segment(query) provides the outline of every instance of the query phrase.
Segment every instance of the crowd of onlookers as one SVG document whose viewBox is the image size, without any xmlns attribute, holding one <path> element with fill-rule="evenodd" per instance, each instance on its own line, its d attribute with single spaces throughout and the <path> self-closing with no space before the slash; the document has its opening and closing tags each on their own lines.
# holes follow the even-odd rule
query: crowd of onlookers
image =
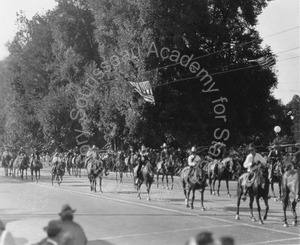
<svg viewBox="0 0 300 245">
<path fill-rule="evenodd" d="M 45 238 L 38 242 L 32 245 L 86 245 L 88 242 L 85 232 L 79 224 L 73 221 L 74 217 L 75 210 L 68 205 L 64 205 L 59 215 L 60 219 L 49 221 L 47 225 L 43 229 L 46 233 Z M 186 241 L 185 245 L 234 245 L 234 239 L 229 236 L 225 236 L 218 239 L 214 239 L 211 232 L 204 231 L 192 237 Z M 17 245 L 13 236 L 10 232 L 6 230 L 5 224 L 0 220 L 0 245 Z M 101 242 L 98 243 L 101 245 Z"/>
</svg>

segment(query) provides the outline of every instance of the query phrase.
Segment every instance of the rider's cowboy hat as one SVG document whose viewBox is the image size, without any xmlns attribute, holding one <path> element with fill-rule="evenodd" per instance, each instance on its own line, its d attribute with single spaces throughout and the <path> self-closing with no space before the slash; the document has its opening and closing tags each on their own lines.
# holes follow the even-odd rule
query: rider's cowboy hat
<svg viewBox="0 0 300 245">
<path fill-rule="evenodd" d="M 56 235 L 60 233 L 62 229 L 62 228 L 60 224 L 61 222 L 58 220 L 51 220 L 50 222 L 49 220 L 48 226 L 44 227 L 43 230 L 55 236 Z"/>
<path fill-rule="evenodd" d="M 192 154 L 193 153 L 197 151 L 196 149 L 197 148 L 193 146 L 191 149 Z"/>
<path fill-rule="evenodd" d="M 167 148 L 167 147 L 166 143 L 162 143 L 164 144 L 160 147 L 163 148 Z"/>
<path fill-rule="evenodd" d="M 74 210 L 67 204 L 63 206 L 61 212 L 60 211 L 59 215 L 62 216 L 66 214 L 73 214 L 76 210 L 75 208 Z"/>
<path fill-rule="evenodd" d="M 249 151 L 251 151 L 255 150 L 255 147 L 253 143 L 250 143 L 247 149 Z"/>
</svg>

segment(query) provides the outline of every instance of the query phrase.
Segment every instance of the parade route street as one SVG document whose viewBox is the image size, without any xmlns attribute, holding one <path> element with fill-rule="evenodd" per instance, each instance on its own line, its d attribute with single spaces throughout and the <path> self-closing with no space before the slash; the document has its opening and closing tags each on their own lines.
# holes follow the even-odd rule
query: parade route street
<svg viewBox="0 0 300 245">
<path fill-rule="evenodd" d="M 89 186 L 89 182 L 85 174 L 81 178 L 65 175 L 63 182 L 60 186 L 51 183 L 49 170 L 42 170 L 40 182 L 32 182 L 29 175 L 27 180 L 20 180 L 19 178 L 5 177 L 2 168 L 0 174 L 0 217 L 7 225 L 7 229 L 11 231 L 19 245 L 31 244 L 40 240 L 46 235 L 42 228 L 52 219 L 59 219 L 58 214 L 63 204 L 70 204 L 72 208 L 76 209 L 75 216 L 75 221 L 79 223 L 85 231 L 90 244 L 141 245 L 151 244 L 177 245 L 184 244 L 188 238 L 202 231 L 211 231 L 216 238 L 223 236 L 232 236 L 238 245 L 263 244 L 300 244 L 299 227 L 282 228 L 282 203 L 269 199 L 270 209 L 268 218 L 264 225 L 259 225 L 258 222 L 252 222 L 249 218 L 248 200 L 241 204 L 240 220 L 235 220 L 236 202 L 236 181 L 231 181 L 230 186 L 231 197 L 226 196 L 225 182 L 221 183 L 221 197 L 209 195 L 209 190 L 205 190 L 205 200 L 204 204 L 206 211 L 200 211 L 200 193 L 196 191 L 195 210 L 185 208 L 183 192 L 178 179 L 176 176 L 173 190 L 168 190 L 161 187 L 157 188 L 155 182 L 151 191 L 151 201 L 146 200 L 146 188 L 142 186 L 142 200 L 138 200 L 131 178 L 125 176 L 123 185 L 116 181 L 114 172 L 103 180 L 103 193 L 99 193 L 99 186 L 97 193 L 91 192 Z M 287 211 L 290 226 L 292 222 L 291 211 Z M 254 214 L 257 219 L 256 203 L 254 203 Z M 260 202 L 264 213 L 265 208 L 264 203 Z M 300 215 L 299 205 L 297 211 Z"/>
</svg>

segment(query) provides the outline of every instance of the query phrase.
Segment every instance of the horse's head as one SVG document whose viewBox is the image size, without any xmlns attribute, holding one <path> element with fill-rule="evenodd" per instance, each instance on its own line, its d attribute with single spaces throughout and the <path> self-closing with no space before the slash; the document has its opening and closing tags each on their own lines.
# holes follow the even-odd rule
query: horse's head
<svg viewBox="0 0 300 245">
<path fill-rule="evenodd" d="M 226 169 L 227 168 L 229 171 L 230 172 L 234 171 L 233 170 L 233 167 L 234 165 L 232 157 L 228 157 L 222 160 L 222 161 Z"/>
</svg>

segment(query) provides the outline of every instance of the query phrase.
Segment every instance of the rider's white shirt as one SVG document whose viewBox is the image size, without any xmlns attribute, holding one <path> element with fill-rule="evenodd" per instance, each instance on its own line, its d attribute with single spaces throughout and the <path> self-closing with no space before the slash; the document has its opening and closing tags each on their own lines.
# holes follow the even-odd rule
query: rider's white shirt
<svg viewBox="0 0 300 245">
<path fill-rule="evenodd" d="M 199 155 L 190 155 L 188 158 L 188 165 L 191 166 L 195 166 L 195 164 L 201 162 L 201 159 Z"/>
<path fill-rule="evenodd" d="M 245 169 L 246 167 L 249 173 L 253 162 L 255 163 L 260 162 L 263 164 L 266 164 L 267 161 L 266 160 L 263 156 L 258 153 L 256 153 L 254 157 L 253 159 L 253 155 L 252 153 L 248 155 L 243 165 Z"/>
</svg>

